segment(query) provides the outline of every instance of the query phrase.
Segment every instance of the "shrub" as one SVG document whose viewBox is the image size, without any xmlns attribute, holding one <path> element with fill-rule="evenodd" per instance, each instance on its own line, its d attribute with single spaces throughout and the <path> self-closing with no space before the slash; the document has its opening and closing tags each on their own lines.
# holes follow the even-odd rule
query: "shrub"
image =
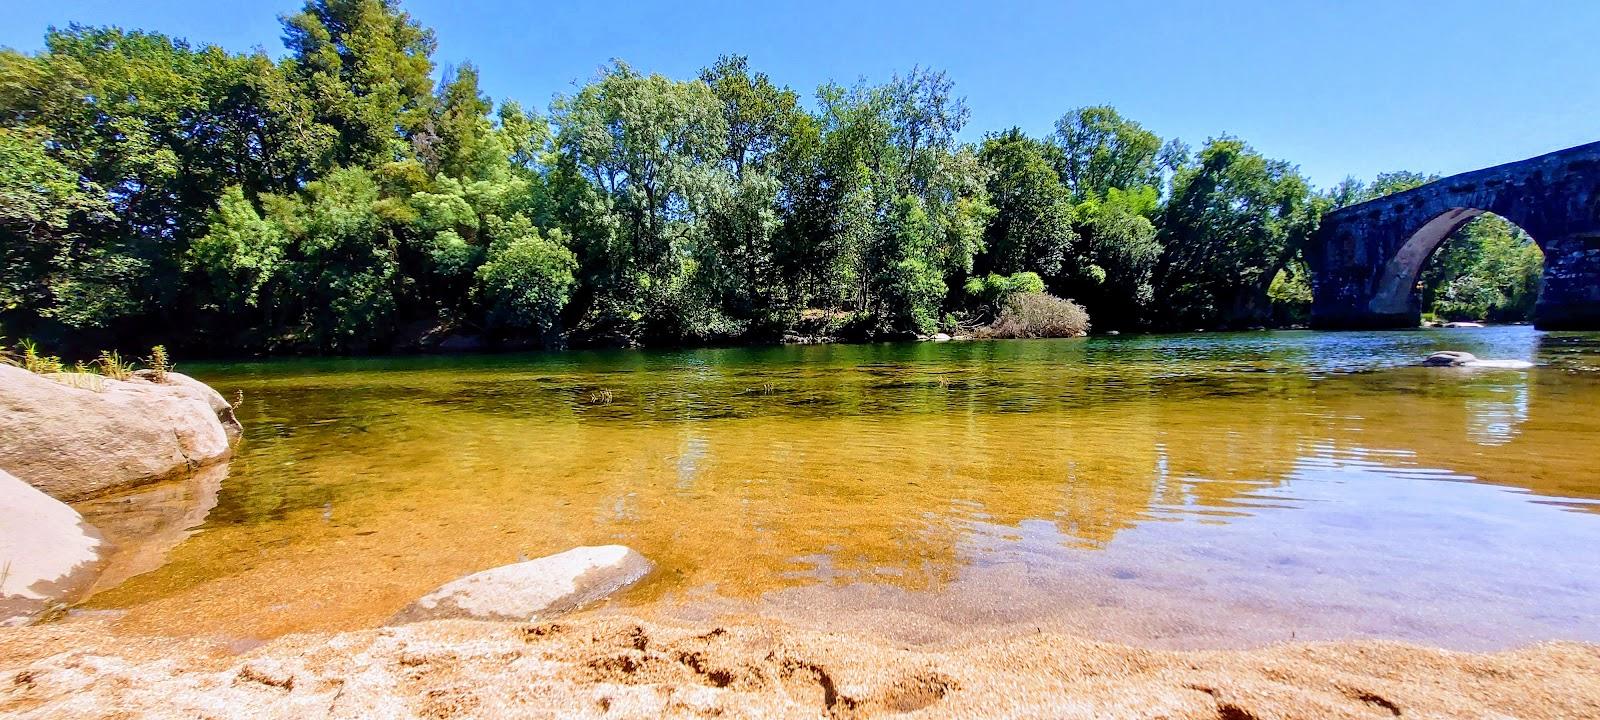
<svg viewBox="0 0 1600 720">
<path fill-rule="evenodd" d="M 167 373 L 171 371 L 172 365 L 164 345 L 157 345 L 152 348 L 151 355 L 145 360 L 152 373 L 153 380 L 158 383 L 165 383 L 167 379 Z"/>
<path fill-rule="evenodd" d="M 491 325 L 543 332 L 553 331 L 575 283 L 576 257 L 565 245 L 565 239 L 558 230 L 552 230 L 546 238 L 519 216 L 520 223 L 499 230 L 505 237 L 496 241 L 489 250 L 487 260 L 476 270 L 476 287 L 478 295 L 488 307 L 488 315 Z"/>
<path fill-rule="evenodd" d="M 1014 294 L 1009 297 L 995 322 L 979 331 L 980 337 L 993 338 L 1026 338 L 1079 337 L 1087 334 L 1090 324 L 1088 314 L 1076 303 L 1041 292 L 1023 292 Z"/>
</svg>

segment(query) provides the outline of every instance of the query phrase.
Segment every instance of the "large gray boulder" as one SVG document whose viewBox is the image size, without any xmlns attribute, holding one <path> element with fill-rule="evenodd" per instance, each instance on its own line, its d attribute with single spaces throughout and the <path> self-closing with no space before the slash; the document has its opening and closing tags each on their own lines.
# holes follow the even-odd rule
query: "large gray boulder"
<svg viewBox="0 0 1600 720">
<path fill-rule="evenodd" d="M 0 625 L 19 624 L 55 602 L 70 600 L 87 589 L 98 573 L 104 544 L 97 531 L 86 523 L 77 511 L 0 469 Z"/>
<path fill-rule="evenodd" d="M 98 380 L 90 386 L 76 388 L 16 367 L 0 365 L 0 466 L 58 500 L 71 502 L 129 487 L 180 476 L 230 456 L 240 429 L 227 402 L 203 383 L 171 372 L 162 384 L 138 375 L 126 381 Z"/>
<path fill-rule="evenodd" d="M 642 579 L 653 569 L 652 562 L 624 545 L 582 547 L 529 561 L 497 567 L 457 579 L 424 596 L 399 613 L 391 622 L 400 623 L 445 618 L 524 621 L 569 611 L 612 594 Z"/>
</svg>

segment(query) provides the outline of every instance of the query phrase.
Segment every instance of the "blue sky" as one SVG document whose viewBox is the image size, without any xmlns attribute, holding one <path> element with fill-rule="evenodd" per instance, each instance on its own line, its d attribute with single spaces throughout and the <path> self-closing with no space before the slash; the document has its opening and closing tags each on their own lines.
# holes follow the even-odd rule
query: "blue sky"
<svg viewBox="0 0 1600 720">
<path fill-rule="evenodd" d="M 485 92 L 540 108 L 615 57 L 642 68 L 686 79 L 721 53 L 746 53 L 753 65 L 808 97 L 820 82 L 883 79 L 918 64 L 947 70 L 972 111 L 967 138 L 1014 125 L 1041 135 L 1070 107 L 1108 102 L 1164 137 L 1179 137 L 1195 145 L 1223 132 L 1243 137 L 1268 155 L 1296 162 L 1318 186 L 1398 168 L 1451 174 L 1600 139 L 1600 3 L 1593 0 L 1404 2 L 1309 0 L 1115 3 L 1097 2 L 986 3 L 874 1 L 617 3 L 409 0 L 404 6 L 438 34 L 440 65 L 471 61 L 481 67 Z M 259 46 L 281 55 L 279 14 L 298 9 L 298 0 L 245 3 L 179 0 L 8 0 L 0 45 L 35 51 L 47 26 L 79 22 L 156 30 L 237 50 Z"/>
</svg>

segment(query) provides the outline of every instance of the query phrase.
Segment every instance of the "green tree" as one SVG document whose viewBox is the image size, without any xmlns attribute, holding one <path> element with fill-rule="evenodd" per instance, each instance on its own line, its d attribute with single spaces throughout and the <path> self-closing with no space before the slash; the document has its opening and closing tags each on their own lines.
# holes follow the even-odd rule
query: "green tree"
<svg viewBox="0 0 1600 720">
<path fill-rule="evenodd" d="M 727 172 L 726 182 L 714 183 L 706 213 L 706 241 L 700 244 L 696 256 L 696 279 L 712 302 L 746 330 L 753 326 L 771 328 L 781 322 L 780 315 L 792 308 L 799 295 L 796 284 L 785 280 L 782 263 L 783 213 L 786 202 L 783 179 L 800 176 L 810 158 L 795 147 L 798 137 L 811 138 L 812 122 L 800 106 L 796 92 L 774 85 L 765 74 L 751 71 L 744 56 L 724 56 L 699 76 L 720 102 L 727 131 L 722 162 Z"/>
<path fill-rule="evenodd" d="M 842 292 L 879 333 L 929 332 L 934 328 L 939 304 L 948 295 L 951 282 L 959 283 L 972 271 L 974 259 L 983 248 L 983 232 L 994 211 L 986 195 L 986 172 L 975 152 L 956 143 L 955 136 L 968 117 L 963 101 L 950 95 L 951 84 L 944 74 L 919 69 L 877 87 L 864 84 L 848 89 L 828 84 L 819 91 L 823 128 L 822 169 L 829 189 L 825 207 L 832 215 L 823 225 L 835 233 L 830 244 L 836 260 L 831 278 L 840 290 L 853 285 L 854 293 Z"/>
<path fill-rule="evenodd" d="M 433 34 L 400 9 L 397 0 L 308 0 L 300 13 L 283 18 L 285 43 L 292 55 L 291 74 L 313 104 L 318 120 L 337 130 L 339 142 L 329 160 L 332 164 L 377 163 L 411 156 L 410 141 L 426 125 L 434 101 L 431 56 L 437 44 Z"/>
<path fill-rule="evenodd" d="M 100 188 L 82 182 L 77 174 L 51 157 L 39 132 L 0 128 L 0 325 L 33 331 L 39 319 L 48 318 L 76 328 L 89 327 L 134 312 L 138 299 L 130 294 L 127 281 L 143 270 L 136 260 L 92 241 L 101 228 L 116 219 Z"/>
<path fill-rule="evenodd" d="M 680 317 L 666 301 L 690 269 L 685 263 L 703 229 L 702 216 L 710 196 L 728 175 L 712 161 L 725 155 L 727 127 L 722 104 L 704 81 L 679 82 L 660 75 L 642 75 L 620 61 L 572 97 L 559 99 L 553 106 L 559 160 L 557 182 L 562 183 L 562 222 L 573 231 L 587 297 L 582 298 L 580 327 L 590 334 L 618 336 L 631 341 L 677 326 Z"/>
<path fill-rule="evenodd" d="M 1271 311 L 1266 292 L 1281 268 L 1294 257 L 1319 220 L 1322 202 L 1290 163 L 1264 158 L 1240 140 L 1225 137 L 1208 142 L 1195 165 L 1181 169 L 1174 178 L 1171 197 L 1161 215 L 1160 231 L 1164 250 L 1160 293 L 1168 315 L 1161 321 L 1176 327 L 1262 325 L 1270 321 Z"/>
<path fill-rule="evenodd" d="M 980 155 L 988 172 L 987 192 L 996 214 L 985 232 L 986 250 L 979 270 L 1007 274 L 1032 270 L 1050 277 L 1061 274 L 1077 239 L 1073 228 L 1074 210 L 1070 197 L 1051 163 L 1055 148 L 1049 144 L 1026 137 L 1018 128 L 985 139 Z"/>
<path fill-rule="evenodd" d="M 1124 189 L 1158 185 L 1160 181 L 1160 163 L 1163 148 L 1160 138 L 1137 123 L 1123 117 L 1111 106 L 1091 106 L 1077 109 L 1066 114 L 1056 124 L 1056 138 L 1060 148 L 1058 172 L 1077 201 L 1102 196 L 1112 188 Z M 1186 152 L 1179 152 L 1181 146 L 1175 145 L 1166 155 L 1167 161 L 1177 163 Z"/>
<path fill-rule="evenodd" d="M 1082 238 L 1078 274 L 1062 283 L 1058 291 L 1083 303 L 1099 327 L 1110 329 L 1140 327 L 1151 321 L 1149 313 L 1155 301 L 1155 273 L 1162 254 L 1162 246 L 1151 218 L 1158 213 L 1159 203 L 1155 187 L 1145 186 L 1126 191 L 1116 188 L 1109 189 L 1103 199 L 1088 198 L 1077 207 L 1079 233 Z"/>
</svg>

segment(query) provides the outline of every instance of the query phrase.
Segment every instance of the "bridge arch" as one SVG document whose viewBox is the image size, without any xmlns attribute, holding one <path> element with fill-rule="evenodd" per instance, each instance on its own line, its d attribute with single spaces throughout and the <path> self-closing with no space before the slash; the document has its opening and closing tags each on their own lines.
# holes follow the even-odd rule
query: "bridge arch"
<svg viewBox="0 0 1600 720">
<path fill-rule="evenodd" d="M 1526 160 L 1445 178 L 1413 189 L 1331 212 L 1325 218 L 1306 255 L 1313 272 L 1313 326 L 1332 329 L 1417 327 L 1422 309 L 1415 281 L 1430 256 L 1467 222 L 1484 213 L 1497 214 L 1529 233 L 1545 255 L 1544 284 L 1535 314 L 1536 324 L 1551 328 L 1600 328 L 1600 143 L 1592 143 Z"/>
</svg>

